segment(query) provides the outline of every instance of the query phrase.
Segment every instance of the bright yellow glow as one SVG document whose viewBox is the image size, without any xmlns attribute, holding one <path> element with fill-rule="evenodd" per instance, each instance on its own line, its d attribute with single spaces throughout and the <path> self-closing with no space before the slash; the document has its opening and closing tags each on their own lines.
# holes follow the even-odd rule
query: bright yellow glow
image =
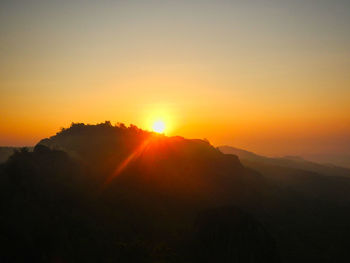
<svg viewBox="0 0 350 263">
<path fill-rule="evenodd" d="M 180 122 L 176 117 L 176 110 L 168 103 L 161 103 L 163 104 L 156 103 L 142 109 L 143 114 L 139 116 L 142 118 L 142 122 L 139 122 L 141 127 L 146 130 L 152 131 L 158 133 L 164 133 L 168 136 L 174 135 L 174 130 L 178 129 L 176 124 Z"/>
<path fill-rule="evenodd" d="M 163 121 L 159 120 L 154 122 L 152 127 L 153 131 L 159 133 L 163 133 L 165 129 L 165 123 Z"/>
</svg>

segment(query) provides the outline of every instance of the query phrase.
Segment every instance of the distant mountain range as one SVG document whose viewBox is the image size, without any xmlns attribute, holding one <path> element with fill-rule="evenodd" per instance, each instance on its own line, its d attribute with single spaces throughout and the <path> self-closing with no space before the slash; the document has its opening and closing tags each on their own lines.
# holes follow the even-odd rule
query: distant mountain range
<svg viewBox="0 0 350 263">
<path fill-rule="evenodd" d="M 350 168 L 340 167 L 335 165 L 329 164 L 322 164 L 306 160 L 301 157 L 297 156 L 288 156 L 276 158 L 263 156 L 241 149 L 230 146 L 219 146 L 218 149 L 222 152 L 226 154 L 233 154 L 238 156 L 242 162 L 248 166 L 254 166 L 253 164 L 262 164 L 296 169 L 314 172 L 322 175 L 335 176 L 346 176 L 350 177 Z"/>
<path fill-rule="evenodd" d="M 294 157 L 270 158 L 240 149 L 228 146 L 221 146 L 217 148 L 225 154 L 238 156 L 241 162 L 245 167 L 253 170 L 259 173 L 267 180 L 278 187 L 282 189 L 295 191 L 307 197 L 328 202 L 333 202 L 341 206 L 349 204 L 350 200 L 349 189 L 350 191 L 350 169 L 334 166 L 324 165 L 308 161 L 298 157 Z"/>
</svg>

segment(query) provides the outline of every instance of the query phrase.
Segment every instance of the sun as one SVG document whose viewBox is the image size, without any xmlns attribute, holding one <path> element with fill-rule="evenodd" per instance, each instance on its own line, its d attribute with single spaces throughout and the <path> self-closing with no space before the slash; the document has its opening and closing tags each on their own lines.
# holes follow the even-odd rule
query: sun
<svg viewBox="0 0 350 263">
<path fill-rule="evenodd" d="M 165 124 L 162 120 L 158 120 L 154 122 L 152 128 L 154 132 L 159 133 L 163 133 L 165 129 Z"/>
</svg>

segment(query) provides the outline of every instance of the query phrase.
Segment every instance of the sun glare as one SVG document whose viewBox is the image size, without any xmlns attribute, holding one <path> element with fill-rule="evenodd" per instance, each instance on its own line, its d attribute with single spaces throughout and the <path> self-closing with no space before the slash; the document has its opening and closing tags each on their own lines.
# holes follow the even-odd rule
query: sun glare
<svg viewBox="0 0 350 263">
<path fill-rule="evenodd" d="M 159 120 L 157 122 L 156 120 L 153 124 L 152 128 L 154 132 L 159 133 L 163 133 L 165 129 L 165 125 L 163 121 Z"/>
</svg>

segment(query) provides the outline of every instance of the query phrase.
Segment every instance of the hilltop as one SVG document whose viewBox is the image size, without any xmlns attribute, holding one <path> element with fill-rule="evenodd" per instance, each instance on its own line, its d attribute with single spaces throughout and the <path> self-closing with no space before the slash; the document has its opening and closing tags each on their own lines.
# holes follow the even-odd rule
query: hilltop
<svg viewBox="0 0 350 263">
<path fill-rule="evenodd" d="M 52 136 L 40 141 L 31 152 L 25 149 L 15 152 L 0 168 L 2 217 L 0 217 L 2 246 L 1 259 L 7 262 L 22 262 L 29 259 L 36 262 L 59 261 L 96 262 L 193 262 L 214 261 L 218 259 L 222 262 L 312 262 L 331 258 L 339 262 L 347 262 L 347 237 L 350 233 L 346 227 L 350 218 L 349 178 L 334 176 L 332 183 L 342 187 L 342 203 L 328 195 L 315 195 L 302 185 L 313 185 L 316 181 L 314 175 L 308 173 L 298 177 L 300 184 L 294 184 L 290 182 L 278 183 L 278 173 L 272 176 L 247 165 L 235 155 L 223 153 L 204 140 L 171 137 L 142 130 L 132 125 L 127 127 L 123 124 L 113 125 L 109 122 L 93 125 L 76 123 Z M 321 185 L 332 193 L 332 186 Z"/>
</svg>

